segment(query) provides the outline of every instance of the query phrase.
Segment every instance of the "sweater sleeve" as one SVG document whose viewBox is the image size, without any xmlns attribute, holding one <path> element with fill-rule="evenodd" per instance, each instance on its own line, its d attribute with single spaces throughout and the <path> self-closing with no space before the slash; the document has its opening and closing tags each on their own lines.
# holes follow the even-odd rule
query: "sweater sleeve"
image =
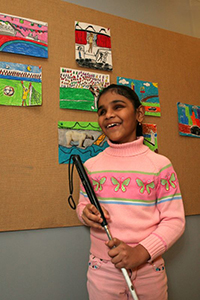
<svg viewBox="0 0 200 300">
<path fill-rule="evenodd" d="M 80 184 L 80 188 L 79 201 L 78 206 L 77 204 L 76 212 L 79 220 L 85 225 L 85 224 L 82 218 L 82 214 L 84 209 L 86 205 L 90 203 L 87 195 L 82 184 Z"/>
<path fill-rule="evenodd" d="M 140 244 L 147 249 L 151 257 L 150 261 L 152 261 L 157 257 L 162 254 L 177 241 L 179 237 L 183 234 L 185 227 L 185 217 L 183 204 L 177 176 L 170 162 L 167 167 L 163 168 L 159 173 L 157 180 L 157 208 L 159 211 L 160 217 L 160 221 L 155 230 L 148 236 L 144 240 L 140 241 Z"/>
<path fill-rule="evenodd" d="M 80 182 L 80 189 L 78 205 L 77 206 L 76 211 L 78 219 L 85 225 L 86 225 L 82 218 L 83 211 L 86 205 L 90 203 L 90 201 L 85 190 L 83 185 L 81 181 Z M 88 170 L 90 170 L 91 165 L 96 159 L 96 157 L 94 157 L 89 159 L 84 163 L 84 167 L 90 180 L 90 176 L 88 172 Z"/>
</svg>

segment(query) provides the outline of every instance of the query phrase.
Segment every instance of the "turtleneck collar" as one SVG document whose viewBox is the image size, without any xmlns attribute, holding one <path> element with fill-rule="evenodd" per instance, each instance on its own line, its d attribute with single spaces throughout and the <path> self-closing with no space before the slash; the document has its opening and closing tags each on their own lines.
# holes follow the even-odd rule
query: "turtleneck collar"
<svg viewBox="0 0 200 300">
<path fill-rule="evenodd" d="M 144 138 L 145 137 L 138 137 L 137 139 L 132 142 L 125 143 L 121 144 L 117 144 L 113 143 L 109 140 L 108 141 L 107 140 L 109 147 L 104 150 L 105 153 L 106 151 L 106 154 L 114 156 L 133 156 L 141 154 L 145 152 L 149 149 L 146 145 L 143 144 Z"/>
</svg>

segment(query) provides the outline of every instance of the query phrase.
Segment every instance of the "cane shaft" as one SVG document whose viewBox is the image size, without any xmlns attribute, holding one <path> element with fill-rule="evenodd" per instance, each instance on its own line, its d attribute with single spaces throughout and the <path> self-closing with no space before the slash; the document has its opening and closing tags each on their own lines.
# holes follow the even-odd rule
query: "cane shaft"
<svg viewBox="0 0 200 300">
<path fill-rule="evenodd" d="M 133 286 L 133 285 L 126 269 L 125 268 L 121 268 L 122 273 L 128 286 L 128 287 L 133 299 L 136 300 L 138 300 L 138 298 Z M 110 240 L 112 240 L 112 236 L 106 224 L 104 227 L 104 228 L 106 232 L 109 239 Z"/>
</svg>

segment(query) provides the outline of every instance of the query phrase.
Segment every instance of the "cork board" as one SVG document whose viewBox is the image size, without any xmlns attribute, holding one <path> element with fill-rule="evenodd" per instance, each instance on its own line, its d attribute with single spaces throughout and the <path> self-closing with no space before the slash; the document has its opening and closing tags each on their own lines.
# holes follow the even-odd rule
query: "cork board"
<svg viewBox="0 0 200 300">
<path fill-rule="evenodd" d="M 115 83 L 118 76 L 154 82 L 158 82 L 161 108 L 161 118 L 155 117 L 145 117 L 145 123 L 157 123 L 159 153 L 166 155 L 171 160 L 178 175 L 183 196 L 186 215 L 200 214 L 200 196 L 199 187 L 200 172 L 199 139 L 182 137 L 178 134 L 178 119 L 176 106 L 177 102 L 200 105 L 200 40 L 195 38 L 160 29 L 58 0 L 33 0 L 28 2 L 24 0 L 17 1 L 14 6 L 12 0 L 1 0 L 0 12 L 41 21 L 48 23 L 49 37 L 48 47 L 49 57 L 44 59 L 0 52 L 0 61 L 36 65 L 42 65 L 42 91 L 43 105 L 36 107 L 20 107 L 0 106 L 0 230 L 5 231 L 74 226 L 80 225 L 75 212 L 70 209 L 67 203 L 68 191 L 68 166 L 58 164 L 58 136 L 57 125 L 58 121 L 97 121 L 96 113 L 59 109 L 59 77 L 60 67 L 78 68 L 75 61 L 74 44 L 75 40 L 74 31 L 74 22 L 78 20 L 111 28 L 111 34 L 113 69 L 109 74 L 111 83 Z M 79 188 L 77 174 L 74 178 L 74 196 L 76 202 L 78 198 Z"/>
</svg>

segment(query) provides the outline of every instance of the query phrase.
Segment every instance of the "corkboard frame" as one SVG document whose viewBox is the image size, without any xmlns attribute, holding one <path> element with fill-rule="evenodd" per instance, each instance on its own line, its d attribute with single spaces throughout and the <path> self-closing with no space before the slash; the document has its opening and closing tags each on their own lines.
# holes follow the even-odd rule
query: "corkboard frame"
<svg viewBox="0 0 200 300">
<path fill-rule="evenodd" d="M 60 67 L 79 69 L 75 61 L 75 54 L 74 45 L 75 41 L 74 26 L 75 20 L 111 28 L 111 35 L 113 66 L 113 71 L 109 73 L 111 82 L 115 83 L 118 76 L 159 83 L 159 93 L 161 108 L 161 118 L 155 117 L 145 117 L 145 123 L 157 123 L 159 153 L 167 156 L 171 160 L 178 175 L 183 197 L 186 215 L 200 214 L 199 188 L 200 168 L 199 139 L 180 136 L 178 132 L 178 119 L 176 105 L 178 101 L 190 104 L 200 105 L 200 39 L 195 38 L 146 25 L 72 4 L 59 0 L 33 0 L 28 2 L 24 0 L 17 1 L 13 6 L 13 0 L 1 0 L 0 7 L 0 12 L 41 21 L 48 22 L 49 38 L 48 48 L 49 54 L 48 59 L 44 59 L 0 52 L 0 61 L 28 64 L 42 66 L 42 77 L 43 105 L 39 107 L 18 107 L 0 106 L 0 231 L 7 231 L 74 226 L 80 225 L 75 212 L 70 209 L 67 202 L 69 192 L 68 185 L 68 166 L 58 164 L 58 140 L 57 121 L 97 121 L 96 113 L 70 110 L 63 110 L 59 108 L 59 77 Z M 77 175 L 74 176 L 74 196 L 76 203 L 78 199 L 79 185 Z"/>
</svg>

